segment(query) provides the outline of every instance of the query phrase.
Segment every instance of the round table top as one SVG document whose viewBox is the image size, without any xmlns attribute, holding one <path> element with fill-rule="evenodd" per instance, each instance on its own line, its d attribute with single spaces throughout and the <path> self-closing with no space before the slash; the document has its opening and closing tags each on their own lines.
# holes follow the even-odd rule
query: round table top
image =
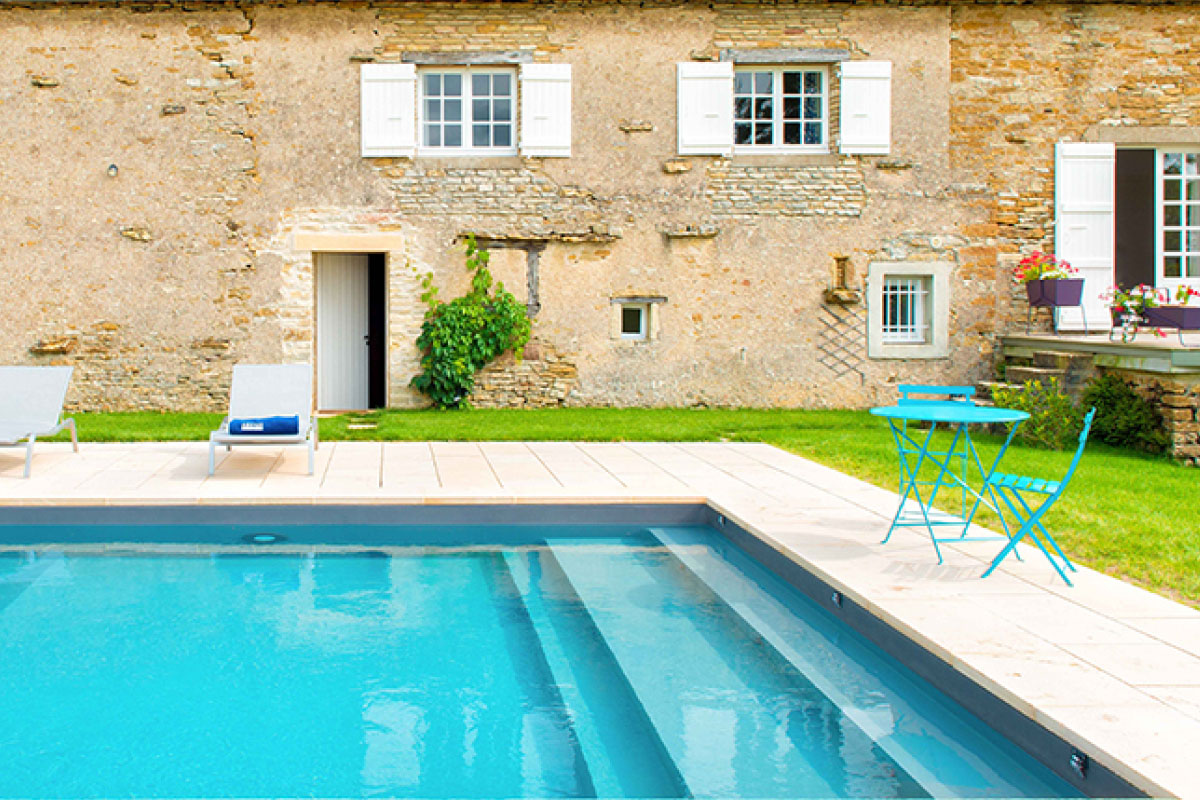
<svg viewBox="0 0 1200 800">
<path fill-rule="evenodd" d="M 877 416 L 893 419 L 901 419 L 960 424 L 978 424 L 1020 422 L 1029 418 L 1029 414 L 1019 410 L 986 406 L 978 406 L 962 402 L 942 402 L 916 403 L 870 408 L 870 413 Z"/>
</svg>

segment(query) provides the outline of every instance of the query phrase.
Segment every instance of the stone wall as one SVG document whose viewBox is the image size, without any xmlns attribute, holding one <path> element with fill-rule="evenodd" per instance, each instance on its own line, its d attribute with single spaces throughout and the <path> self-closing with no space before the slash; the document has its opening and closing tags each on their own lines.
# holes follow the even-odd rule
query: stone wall
<svg viewBox="0 0 1200 800">
<path fill-rule="evenodd" d="M 1105 125 L 1196 125 L 1195 64 L 1185 50 L 1198 6 L 820 3 L 743 1 L 700 4 L 402 2 L 398 3 L 48 4 L 0 7 L 0 34 L 10 46 L 0 70 L 0 135 L 9 146 L 0 185 L 0 245 L 9 298 L 0 326 L 0 362 L 76 364 L 71 403 L 80 408 L 220 408 L 232 363 L 315 358 L 314 235 L 327 247 L 388 254 L 389 404 L 422 404 L 407 386 L 417 364 L 421 275 L 432 272 L 445 298 L 466 287 L 459 242 L 466 231 L 539 246 L 535 337 L 551 357 L 497 365 L 480 381 L 479 403 L 554 402 L 612 404 L 865 405 L 892 398 L 896 381 L 969 383 L 988 372 L 996 330 L 1021 315 L 1000 259 L 1052 238 L 1053 142 Z M 834 48 L 893 63 L 893 148 L 885 156 L 677 157 L 674 65 L 736 48 Z M 574 141 L 569 159 L 364 159 L 359 155 L 358 78 L 361 63 L 417 52 L 495 50 L 573 64 Z M 856 276 L 875 260 L 953 262 L 950 355 L 933 361 L 871 360 L 857 328 L 844 332 L 858 370 L 841 372 L 824 364 L 819 322 L 836 257 L 847 257 Z M 611 336 L 611 299 L 623 296 L 662 296 L 659 337 L 635 344 Z"/>
<path fill-rule="evenodd" d="M 1178 460 L 1187 465 L 1200 466 L 1200 376 L 1165 376 L 1121 370 L 1111 370 L 1132 384 L 1137 392 L 1156 407 L 1163 416 L 1164 425 L 1170 440 L 1170 453 Z"/>
</svg>

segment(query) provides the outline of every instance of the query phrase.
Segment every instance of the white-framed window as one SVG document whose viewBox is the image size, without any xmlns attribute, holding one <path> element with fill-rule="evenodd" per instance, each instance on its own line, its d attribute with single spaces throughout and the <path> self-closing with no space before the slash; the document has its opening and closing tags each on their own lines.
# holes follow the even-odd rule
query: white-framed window
<svg viewBox="0 0 1200 800">
<path fill-rule="evenodd" d="M 572 65 L 564 63 L 522 63 L 516 68 L 508 62 L 471 66 L 420 65 L 407 62 L 363 63 L 360 74 L 361 124 L 361 154 L 365 157 L 505 157 L 519 154 L 526 157 L 570 157 L 572 138 Z"/>
<path fill-rule="evenodd" d="M 1157 154 L 1158 232 L 1157 242 L 1158 264 L 1157 276 L 1161 285 L 1172 286 L 1200 281 L 1200 150 L 1160 149 Z"/>
<path fill-rule="evenodd" d="M 873 262 L 868 265 L 867 288 L 868 356 L 877 359 L 944 358 L 949 354 L 948 337 L 950 299 L 950 276 L 954 265 L 947 262 Z"/>
<path fill-rule="evenodd" d="M 835 64 L 796 63 L 777 65 L 749 64 L 736 65 L 730 61 L 677 63 L 677 152 L 682 155 L 824 154 L 832 151 L 834 143 L 841 154 L 884 155 L 891 152 L 891 61 L 839 61 Z M 830 117 L 832 83 L 836 80 L 839 115 L 836 127 Z"/>
<path fill-rule="evenodd" d="M 881 341 L 890 344 L 928 344 L 930 332 L 928 320 L 931 316 L 929 306 L 931 277 L 927 275 L 884 275 L 882 288 L 881 329 Z"/>
<path fill-rule="evenodd" d="M 826 68 L 755 67 L 736 67 L 734 73 L 734 150 L 747 152 L 828 152 L 828 76 Z"/>
<path fill-rule="evenodd" d="M 438 68 L 419 69 L 418 127 L 420 134 L 418 153 L 452 155 L 513 155 L 517 154 L 515 113 L 516 93 L 516 71 L 511 69 L 483 68 Z"/>
<path fill-rule="evenodd" d="M 620 307 L 620 335 L 622 339 L 644 340 L 648 338 L 650 308 L 648 303 L 622 303 Z"/>
</svg>

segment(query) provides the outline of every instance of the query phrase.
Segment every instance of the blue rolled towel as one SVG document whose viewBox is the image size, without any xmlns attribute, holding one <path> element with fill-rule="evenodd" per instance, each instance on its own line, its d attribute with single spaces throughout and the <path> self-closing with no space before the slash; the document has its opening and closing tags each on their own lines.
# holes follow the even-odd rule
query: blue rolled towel
<svg viewBox="0 0 1200 800">
<path fill-rule="evenodd" d="M 229 432 L 233 435 L 295 435 L 299 433 L 300 420 L 297 414 L 292 416 L 278 416 L 258 418 L 235 419 L 230 421 Z"/>
</svg>

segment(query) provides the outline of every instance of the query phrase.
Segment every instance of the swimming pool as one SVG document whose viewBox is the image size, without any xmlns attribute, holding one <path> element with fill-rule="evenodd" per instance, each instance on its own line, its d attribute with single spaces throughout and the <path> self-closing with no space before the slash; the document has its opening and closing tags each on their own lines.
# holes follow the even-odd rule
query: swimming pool
<svg viewBox="0 0 1200 800">
<path fill-rule="evenodd" d="M 0 779 L 0 797 L 830 797 L 1076 797 L 1078 791 L 774 575 L 712 528 L 697 525 L 461 526 L 450 528 L 295 524 L 287 526 L 140 526 L 132 534 L 75 525 L 41 526 L 34 547 L 0 552 Z M 78 544 L 113 539 L 174 543 L 127 551 Z"/>
</svg>

